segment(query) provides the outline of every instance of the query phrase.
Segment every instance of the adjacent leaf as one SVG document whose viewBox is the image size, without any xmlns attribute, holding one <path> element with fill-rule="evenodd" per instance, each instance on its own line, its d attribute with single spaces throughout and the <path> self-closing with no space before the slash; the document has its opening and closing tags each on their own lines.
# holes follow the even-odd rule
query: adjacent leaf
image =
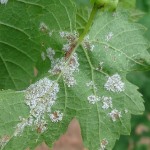
<svg viewBox="0 0 150 150">
<path fill-rule="evenodd" d="M 136 2 L 137 8 L 138 8 L 142 10 L 143 11 L 149 12 L 150 10 L 150 1 L 149 0 L 145 0 L 143 1 L 137 0 L 137 4 Z"/>
<path fill-rule="evenodd" d="M 145 16 L 140 19 L 139 22 L 141 23 L 147 27 L 147 32 L 145 34 L 149 41 L 150 41 L 150 21 L 149 23 L 150 11 L 147 15 L 146 13 Z"/>
<path fill-rule="evenodd" d="M 135 8 L 136 0 L 129 0 L 131 1 L 125 0 L 120 0 L 120 4 L 123 8 L 132 9 L 130 8 Z"/>
</svg>

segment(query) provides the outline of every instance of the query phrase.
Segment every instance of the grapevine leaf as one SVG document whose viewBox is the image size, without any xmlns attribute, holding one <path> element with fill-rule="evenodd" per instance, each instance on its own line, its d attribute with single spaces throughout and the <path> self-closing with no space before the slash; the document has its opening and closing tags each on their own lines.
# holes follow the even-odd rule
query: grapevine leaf
<svg viewBox="0 0 150 150">
<path fill-rule="evenodd" d="M 35 64 L 40 56 L 43 49 L 43 46 L 47 48 L 47 42 L 51 38 L 44 39 L 42 35 L 45 35 L 39 32 L 40 24 L 43 23 L 48 24 L 48 29 L 46 33 L 59 30 L 63 30 L 67 29 L 72 30 L 75 28 L 75 9 L 74 4 L 70 1 L 65 1 L 59 0 L 58 2 L 41 0 L 42 1 L 26 0 L 11 0 L 5 5 L 0 4 L 0 63 L 1 68 L 0 77 L 0 89 L 16 89 L 18 90 L 23 89 L 28 86 L 34 78 L 34 74 Z"/>
<path fill-rule="evenodd" d="M 149 42 L 144 39 L 142 35 L 145 29 L 145 27 L 141 25 L 133 23 L 129 23 L 125 18 L 123 14 L 116 14 L 118 13 L 114 14 L 114 18 L 111 14 L 106 14 L 100 15 L 93 26 L 93 31 L 92 28 L 90 34 L 91 36 L 91 40 L 98 44 L 95 45 L 96 49 L 100 49 L 103 51 L 101 52 L 95 51 L 97 52 L 97 56 L 99 52 L 100 54 L 99 55 L 103 55 L 103 58 L 99 60 L 102 62 L 106 59 L 108 63 L 106 65 L 108 66 L 107 71 L 114 70 L 114 68 L 116 72 L 122 71 L 126 71 L 125 72 L 134 70 L 139 66 L 142 68 L 148 69 L 149 67 L 150 66 L 146 65 L 150 63 L 149 54 L 147 50 L 149 47 Z M 99 59 L 95 57 L 94 57 L 94 59 Z M 101 26 L 101 28 L 98 27 Z"/>
<path fill-rule="evenodd" d="M 19 92 L 2 91 L 0 94 L 0 113 L 4 114 L 1 118 L 0 126 L 2 126 L 1 137 L 1 146 L 3 150 L 24 149 L 29 146 L 32 149 L 44 140 L 49 146 L 52 146 L 54 141 L 64 132 L 71 119 L 75 117 L 79 120 L 81 126 L 83 139 L 85 145 L 89 150 L 105 149 L 111 150 L 114 146 L 115 142 L 120 136 L 122 134 L 126 135 L 130 133 L 130 122 L 131 114 L 138 115 L 143 113 L 144 109 L 143 100 L 136 86 L 127 81 L 126 75 L 129 71 L 136 70 L 140 68 L 144 69 L 148 69 L 149 60 L 149 55 L 146 50 L 148 47 L 148 43 L 142 36 L 144 28 L 143 26 L 133 23 L 129 23 L 125 13 L 115 12 L 117 13 L 99 13 L 95 19 L 87 37 L 81 37 L 83 36 L 73 32 L 70 28 L 60 28 L 61 32 L 56 31 L 50 41 L 53 41 L 48 52 L 52 54 L 47 56 L 51 59 L 51 68 L 46 75 L 37 82 L 29 86 L 25 91 Z M 7 116 L 12 119 L 6 128 L 11 128 L 10 132 L 6 132 L 5 125 L 9 122 L 2 117 Z M 18 111 L 14 118 L 14 113 L 10 113 L 10 106 L 16 108 L 15 110 L 19 110 Z M 66 54 L 62 51 L 62 47 L 70 50 Z M 17 109 L 17 107 L 18 101 L 22 109 Z M 56 56 L 53 56 L 54 52 L 56 52 Z M 22 116 L 21 120 L 19 120 L 19 116 Z M 12 124 L 15 120 L 17 123 Z M 5 100 L 9 103 L 5 104 Z M 68 39 L 69 43 L 66 43 Z"/>
</svg>

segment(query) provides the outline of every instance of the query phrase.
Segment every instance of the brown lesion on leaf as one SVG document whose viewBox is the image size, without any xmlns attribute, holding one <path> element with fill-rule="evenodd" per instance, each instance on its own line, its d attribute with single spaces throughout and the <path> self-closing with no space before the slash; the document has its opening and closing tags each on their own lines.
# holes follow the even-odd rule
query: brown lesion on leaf
<svg viewBox="0 0 150 150">
<path fill-rule="evenodd" d="M 69 52 L 68 50 L 65 54 L 65 60 L 67 60 L 71 55 L 74 50 L 74 49 L 76 46 L 76 41 L 74 44 L 73 42 L 70 46 Z"/>
<path fill-rule="evenodd" d="M 1 137 L 0 140 L 0 147 L 2 147 L 12 138 L 8 135 L 5 135 Z"/>
<path fill-rule="evenodd" d="M 59 117 L 57 112 L 55 111 L 53 114 L 55 118 L 55 119 Z"/>
<path fill-rule="evenodd" d="M 104 139 L 101 141 L 102 146 L 103 145 L 107 145 L 108 142 Z"/>
<path fill-rule="evenodd" d="M 38 73 L 38 69 L 35 67 L 33 68 L 34 74 L 34 76 L 37 77 Z"/>
<path fill-rule="evenodd" d="M 41 127 L 37 127 L 37 133 L 41 133 L 42 132 L 42 128 Z"/>
<path fill-rule="evenodd" d="M 43 42 L 41 42 L 41 46 L 44 47 L 45 45 L 45 43 Z"/>
<path fill-rule="evenodd" d="M 115 115 L 114 113 L 114 117 L 116 118 L 116 120 L 120 118 L 119 116 L 120 115 L 116 113 Z"/>
</svg>

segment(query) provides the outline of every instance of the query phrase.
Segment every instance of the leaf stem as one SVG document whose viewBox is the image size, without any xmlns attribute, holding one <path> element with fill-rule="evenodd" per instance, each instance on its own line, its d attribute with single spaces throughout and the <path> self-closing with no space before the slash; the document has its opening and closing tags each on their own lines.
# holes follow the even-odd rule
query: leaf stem
<svg viewBox="0 0 150 150">
<path fill-rule="evenodd" d="M 78 40 L 78 44 L 77 45 L 81 43 L 88 32 L 92 24 L 98 9 L 97 6 L 98 5 L 94 5 L 92 9 L 92 11 L 90 15 L 89 19 L 85 28 L 83 32 L 79 38 Z"/>
<path fill-rule="evenodd" d="M 96 4 L 94 4 L 94 5 L 91 12 L 89 19 L 85 28 L 83 32 L 79 38 L 75 47 L 73 48 L 75 49 L 72 49 L 68 59 L 66 62 L 66 66 L 68 64 L 71 58 L 71 57 L 75 51 L 81 43 L 88 32 L 92 24 L 96 14 L 98 10 L 98 8 Z M 61 72 L 58 77 L 56 81 L 58 82 L 62 75 L 62 72 Z"/>
<path fill-rule="evenodd" d="M 78 39 L 76 44 L 74 48 L 69 52 L 69 54 L 70 52 L 69 57 L 67 61 L 67 65 L 68 63 L 69 62 L 71 57 L 75 51 L 82 42 L 84 39 L 84 38 L 87 34 L 92 24 L 96 14 L 98 10 L 98 8 L 96 4 L 95 3 L 90 14 L 89 20 L 88 21 L 82 34 L 80 35 L 79 39 Z"/>
</svg>

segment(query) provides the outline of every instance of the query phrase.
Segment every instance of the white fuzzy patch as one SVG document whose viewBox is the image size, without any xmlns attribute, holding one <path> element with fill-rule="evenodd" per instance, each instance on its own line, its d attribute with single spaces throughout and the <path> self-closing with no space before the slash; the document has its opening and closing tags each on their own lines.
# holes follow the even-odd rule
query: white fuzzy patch
<svg viewBox="0 0 150 150">
<path fill-rule="evenodd" d="M 108 79 L 104 86 L 105 89 L 109 91 L 116 92 L 121 92 L 125 90 L 124 87 L 125 84 L 121 81 L 121 79 L 120 75 L 116 73 L 117 74 L 115 74 L 112 76 L 108 77 Z"/>
<path fill-rule="evenodd" d="M 0 3 L 3 4 L 7 4 L 8 0 L 0 0 Z"/>
</svg>

